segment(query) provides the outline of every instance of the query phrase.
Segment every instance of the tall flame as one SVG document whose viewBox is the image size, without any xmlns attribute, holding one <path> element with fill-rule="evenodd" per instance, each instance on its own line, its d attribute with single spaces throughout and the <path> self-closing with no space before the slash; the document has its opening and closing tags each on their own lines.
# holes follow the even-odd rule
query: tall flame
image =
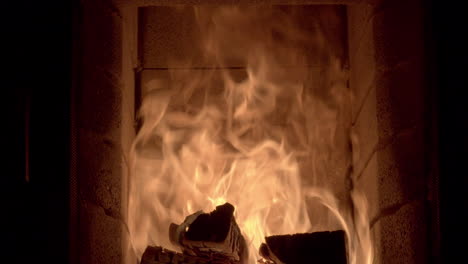
<svg viewBox="0 0 468 264">
<path fill-rule="evenodd" d="M 163 87 L 156 81 L 152 82 L 139 112 L 143 122 L 132 148 L 131 177 L 128 218 L 131 241 L 137 256 L 141 256 L 147 245 L 157 245 L 176 250 L 169 240 L 168 229 L 170 223 L 181 223 L 186 216 L 200 210 L 207 212 L 226 201 L 236 206 L 235 216 L 249 247 L 249 262 L 254 263 L 259 259 L 258 250 L 265 236 L 309 232 L 321 229 L 344 229 L 347 235 L 349 263 L 371 263 L 373 257 L 365 197 L 354 189 L 348 195 L 350 203 L 339 200 L 330 186 L 334 183 L 320 160 L 333 149 L 339 115 L 350 96 L 346 86 L 346 75 L 338 62 L 329 51 L 319 31 L 313 36 L 305 34 L 295 27 L 293 19 L 273 8 L 263 8 L 261 13 L 256 8 L 222 7 L 213 8 L 203 7 L 194 10 L 202 34 L 201 45 L 206 60 L 216 66 L 211 70 L 176 70 L 171 73 L 170 87 Z M 325 61 L 326 69 L 309 68 L 300 48 L 310 44 Z M 234 59 L 247 65 L 245 69 L 231 70 L 222 67 Z M 318 214 L 329 219 L 319 225 L 314 223 Z M 327 96 L 321 96 L 318 90 L 326 92 Z M 304 160 L 310 164 L 303 166 Z"/>
</svg>

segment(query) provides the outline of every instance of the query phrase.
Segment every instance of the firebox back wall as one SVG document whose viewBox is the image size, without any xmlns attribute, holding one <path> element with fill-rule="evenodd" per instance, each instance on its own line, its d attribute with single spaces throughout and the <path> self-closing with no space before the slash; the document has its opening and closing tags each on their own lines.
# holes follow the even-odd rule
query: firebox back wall
<svg viewBox="0 0 468 264">
<path fill-rule="evenodd" d="M 172 87 L 172 83 L 184 83 L 191 73 L 193 78 L 202 74 L 209 75 L 211 71 L 228 70 L 239 82 L 246 77 L 247 64 L 242 58 L 230 57 L 220 65 L 204 57 L 205 50 L 199 44 L 205 31 L 199 29 L 192 6 L 155 6 L 138 8 L 138 23 L 139 61 L 142 65 L 136 76 L 137 89 L 140 94 L 137 100 L 136 109 L 149 90 Z M 336 57 L 343 71 L 347 73 L 349 65 L 347 50 L 346 5 L 276 5 L 271 9 L 287 16 L 297 23 L 296 31 L 301 31 L 311 37 L 322 38 L 328 48 L 326 52 L 318 49 L 311 40 L 307 48 L 295 47 L 306 59 L 293 65 L 283 65 L 281 70 L 292 76 L 297 72 L 304 71 L 308 72 L 308 81 L 304 86 L 308 93 L 314 92 L 326 104 L 334 104 L 329 98 L 332 82 L 324 77 L 334 58 Z M 336 194 L 344 206 L 349 206 L 349 190 L 351 153 L 349 133 L 351 124 L 351 106 L 348 100 L 343 100 L 342 105 L 333 110 L 337 119 L 321 124 L 319 120 L 324 119 L 325 113 L 309 114 L 309 119 L 315 119 L 311 126 L 318 127 L 315 131 L 305 131 L 307 141 L 316 152 L 316 156 L 310 153 L 298 157 L 303 184 L 324 187 Z M 326 216 L 313 218 L 318 222 L 313 224 L 320 230 L 325 229 L 323 223 L 328 221 Z M 308 205 L 311 215 L 324 215 L 316 205 Z M 284 128 L 290 120 L 282 120 L 278 118 L 275 124 Z M 324 135 L 329 126 L 333 126 L 335 135 Z M 277 107 L 280 108 L 288 103 L 278 97 Z M 238 45 L 255 44 L 242 40 Z M 333 141 L 332 145 L 318 143 L 329 140 Z M 245 12 L 254 6 L 244 6 Z M 252 37 L 246 31 L 245 38 Z M 321 110 L 308 109 L 309 112 Z M 340 91 L 347 95 L 349 91 Z M 332 58 L 323 59 L 324 55 Z M 297 51 L 293 50 L 291 57 Z M 311 142 L 318 141 L 316 145 Z M 265 25 L 265 31 L 269 26 Z"/>
</svg>

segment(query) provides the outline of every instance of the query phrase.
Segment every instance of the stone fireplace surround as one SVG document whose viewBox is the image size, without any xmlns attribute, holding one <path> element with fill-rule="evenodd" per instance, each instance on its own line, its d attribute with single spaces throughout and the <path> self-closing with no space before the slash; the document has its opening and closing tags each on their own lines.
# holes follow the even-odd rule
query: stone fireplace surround
<svg viewBox="0 0 468 264">
<path fill-rule="evenodd" d="M 379 0 L 291 0 L 258 0 L 255 4 L 337 4 L 346 6 L 349 66 L 349 86 L 354 93 L 352 117 L 353 168 L 357 179 L 354 184 L 364 189 L 370 201 L 371 230 L 375 241 L 376 263 L 428 263 L 428 259 L 439 250 L 437 224 L 433 220 L 437 212 L 438 191 L 435 184 L 437 177 L 433 165 L 431 123 L 431 95 L 426 86 L 425 71 L 423 13 L 422 1 Z M 177 0 L 138 0 L 134 1 L 116 0 L 85 0 L 80 3 L 78 29 L 79 35 L 77 48 L 79 56 L 77 75 L 80 83 L 72 92 L 73 106 L 72 148 L 76 154 L 72 160 L 71 199 L 71 252 L 70 259 L 72 263 L 134 263 L 134 256 L 127 255 L 128 243 L 124 220 L 128 180 L 125 154 L 129 149 L 135 133 L 135 73 L 139 66 L 137 51 L 138 8 L 145 6 L 165 6 L 177 4 L 209 4 L 215 1 Z M 230 4 L 249 1 L 222 0 L 214 2 Z"/>
</svg>

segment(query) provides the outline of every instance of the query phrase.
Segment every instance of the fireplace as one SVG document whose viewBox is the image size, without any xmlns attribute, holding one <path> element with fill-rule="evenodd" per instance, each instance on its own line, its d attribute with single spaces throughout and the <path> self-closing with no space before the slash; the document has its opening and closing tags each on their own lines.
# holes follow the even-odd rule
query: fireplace
<svg viewBox="0 0 468 264">
<path fill-rule="evenodd" d="M 284 59 L 277 72 L 267 75 L 284 79 L 295 78 L 316 90 L 312 109 L 301 117 L 314 128 L 303 133 L 316 133 L 308 138 L 314 144 L 305 150 L 291 146 L 285 147 L 296 150 L 302 183 L 320 187 L 330 192 L 337 202 L 335 209 L 345 207 L 353 220 L 347 223 L 358 232 L 356 225 L 359 220 L 366 224 L 359 234 L 366 238 L 375 263 L 425 263 L 438 254 L 438 180 L 433 163 L 432 102 L 433 96 L 427 86 L 424 46 L 423 3 L 416 1 L 308 1 L 228 1 L 165 1 L 161 0 L 103 1 L 82 1 L 77 12 L 77 86 L 73 89 L 72 146 L 76 153 L 72 160 L 71 195 L 71 259 L 77 263 L 137 263 L 143 250 L 135 250 L 132 203 L 133 173 L 131 169 L 133 144 L 144 125 L 137 116 L 148 95 L 160 86 L 169 86 L 208 72 L 215 75 L 222 71 L 230 74 L 230 80 L 240 83 L 250 77 L 247 64 L 234 55 L 214 64 L 206 58 L 204 51 L 193 49 L 191 43 L 202 31 L 193 24 L 194 8 L 213 9 L 222 7 L 235 8 L 241 3 L 246 10 L 256 10 L 259 18 L 266 12 L 280 11 L 308 33 L 307 38 L 322 37 L 311 41 L 312 45 L 303 47 L 306 53 L 291 52 L 297 57 Z M 320 226 L 314 231 L 342 229 L 338 220 L 323 207 L 306 204 L 308 214 L 319 214 L 327 217 L 310 217 L 312 227 Z M 358 190 L 366 202 L 364 207 L 355 203 L 353 190 Z M 300 134 L 294 134 L 295 144 L 304 146 Z M 367 263 L 360 254 L 356 263 Z M 285 85 L 295 86 L 296 82 L 289 80 Z M 307 171 L 319 176 L 307 177 Z M 155 240 L 149 239 L 143 243 L 149 245 Z M 330 95 L 330 87 L 335 87 L 334 94 Z M 164 94 L 156 94 L 156 98 L 164 98 Z M 328 196 L 320 192 L 321 200 Z M 234 32 L 223 37 L 236 36 Z M 199 205 L 191 213 L 201 209 Z M 184 58 L 192 59 L 189 64 Z M 357 245 L 363 246 L 361 239 Z"/>
</svg>

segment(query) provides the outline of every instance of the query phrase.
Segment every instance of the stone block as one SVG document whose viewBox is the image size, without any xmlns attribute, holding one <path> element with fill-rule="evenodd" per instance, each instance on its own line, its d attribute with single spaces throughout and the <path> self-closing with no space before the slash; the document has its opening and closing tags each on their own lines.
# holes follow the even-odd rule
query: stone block
<svg viewBox="0 0 468 264">
<path fill-rule="evenodd" d="M 351 66 L 350 85 L 355 95 L 355 119 L 353 130 L 355 137 L 353 144 L 353 159 L 356 171 L 363 171 L 353 187 L 363 190 L 368 198 L 372 231 L 375 235 L 374 243 L 376 259 L 373 263 L 426 263 L 426 234 L 425 203 L 416 201 L 424 201 L 427 183 L 425 173 L 425 151 L 423 126 L 424 110 L 424 89 L 422 59 L 422 32 L 419 1 L 384 1 L 377 1 L 372 12 L 358 11 L 349 6 L 349 22 L 358 24 L 369 20 L 370 31 L 349 25 L 350 35 L 350 62 Z M 373 90 L 365 90 L 366 85 Z M 356 39 L 360 33 L 362 38 Z M 368 16 L 367 20 L 362 18 Z"/>
<path fill-rule="evenodd" d="M 386 72 L 380 72 L 377 81 L 376 91 L 377 101 L 377 115 L 379 127 L 379 139 L 384 141 L 390 138 L 401 130 L 423 124 L 424 104 L 424 92 L 422 71 L 419 59 L 414 59 L 397 66 L 391 70 Z"/>
<path fill-rule="evenodd" d="M 121 221 L 105 214 L 105 212 L 102 208 L 87 201 L 81 200 L 79 210 L 80 218 L 80 223 L 79 238 L 81 243 L 79 245 L 79 263 L 93 264 L 112 263 L 121 263 L 122 252 L 120 239 L 121 227 Z"/>
<path fill-rule="evenodd" d="M 324 59 L 329 59 L 328 55 L 332 54 L 345 63 L 347 62 L 345 17 L 345 7 L 341 5 L 309 5 L 299 6 L 295 5 L 267 6 L 259 7 L 252 5 L 245 9 L 245 14 L 253 14 L 235 22 L 229 21 L 230 17 L 219 20 L 213 19 L 206 21 L 211 11 L 215 6 L 204 6 L 195 10 L 192 6 L 157 6 L 141 8 L 139 25 L 140 59 L 143 68 L 182 68 L 213 67 L 217 66 L 226 67 L 246 67 L 249 53 L 258 54 L 255 49 L 259 44 L 263 51 L 274 52 L 275 59 L 286 66 L 314 66 L 321 63 Z M 216 30 L 216 40 L 214 46 L 208 46 L 205 42 L 207 35 L 214 32 L 207 30 Z M 217 50 L 221 51 L 216 57 L 206 55 Z M 268 12 L 272 12 L 273 16 L 267 16 Z M 254 11 L 259 8 L 263 11 Z"/>
<path fill-rule="evenodd" d="M 77 64 L 79 68 L 77 77 L 80 81 L 77 85 L 74 96 L 76 116 L 76 164 L 78 207 L 78 220 L 75 232 L 78 241 L 73 243 L 79 246 L 79 259 L 76 263 L 120 263 L 122 254 L 121 237 L 122 228 L 120 220 L 121 214 L 121 201 L 122 149 L 121 145 L 122 93 L 121 73 L 122 69 L 122 19 L 118 10 L 113 5 L 111 1 L 104 0 L 90 1 L 85 0 L 81 2 L 79 31 L 80 35 L 79 55 Z"/>
<path fill-rule="evenodd" d="M 427 241 L 424 203 L 417 201 L 405 205 L 393 214 L 381 218 L 377 224 L 379 227 L 381 232 L 380 249 L 380 259 L 379 263 L 385 264 L 388 263 L 429 263 L 426 255 Z"/>
<path fill-rule="evenodd" d="M 88 131 L 82 130 L 79 136 L 80 140 L 78 147 L 78 158 L 80 167 L 79 168 L 84 186 L 84 188 L 94 188 L 98 181 L 109 186 L 116 187 L 119 185 L 120 159 L 120 144 L 108 138 L 104 135 L 92 133 Z"/>
<path fill-rule="evenodd" d="M 418 126 L 413 128 L 400 131 L 389 143 L 386 147 L 377 152 L 378 164 L 378 175 L 379 201 L 381 210 L 397 204 L 401 204 L 416 199 L 423 199 L 426 191 L 426 183 L 424 166 L 424 142 L 422 136 L 422 128 Z"/>
<path fill-rule="evenodd" d="M 80 57 L 83 69 L 90 69 L 94 70 L 98 68 L 111 72 L 118 76 L 120 75 L 122 54 L 121 48 L 122 46 L 122 18 L 110 0 L 102 0 L 92 1 L 86 0 L 81 2 L 82 12 L 82 20 L 80 25 L 82 29 L 80 36 L 82 40 L 80 49 L 82 53 Z"/>
<path fill-rule="evenodd" d="M 390 69 L 401 62 L 416 57 L 421 58 L 423 54 L 423 34 L 422 1 L 418 0 L 407 1 L 403 0 L 381 0 L 375 8 L 373 21 L 373 25 L 376 54 L 376 60 L 379 67 Z"/>
<path fill-rule="evenodd" d="M 99 133 L 105 133 L 114 129 L 119 126 L 120 119 L 121 99 L 121 83 L 120 79 L 121 71 L 121 56 L 122 52 L 121 48 L 122 44 L 121 35 L 122 26 L 120 17 L 114 13 L 107 2 L 103 0 L 101 1 L 83 2 L 82 10 L 81 40 L 82 38 L 79 64 L 81 81 L 77 96 L 78 117 L 80 121 L 78 127 L 85 127 Z"/>
</svg>

